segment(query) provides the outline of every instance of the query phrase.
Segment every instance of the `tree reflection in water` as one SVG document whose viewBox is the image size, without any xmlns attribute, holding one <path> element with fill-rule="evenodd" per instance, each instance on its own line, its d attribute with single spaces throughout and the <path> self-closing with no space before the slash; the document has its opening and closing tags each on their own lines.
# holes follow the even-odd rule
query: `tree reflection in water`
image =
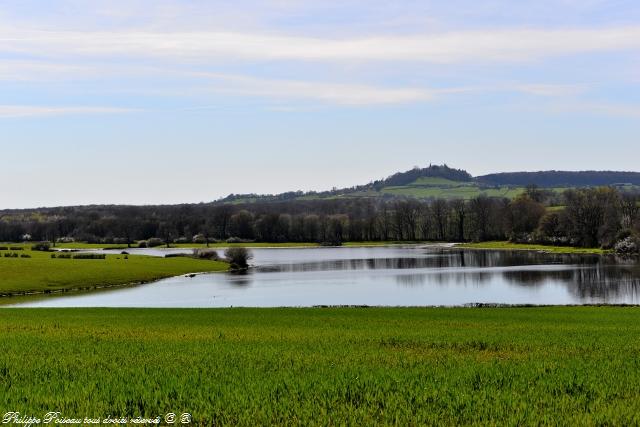
<svg viewBox="0 0 640 427">
<path fill-rule="evenodd" d="M 339 270 L 345 271 L 372 270 L 397 270 L 396 281 L 399 285 L 412 287 L 433 284 L 440 286 L 457 285 L 485 286 L 499 276 L 513 286 L 536 288 L 556 282 L 565 285 L 570 293 L 581 300 L 599 299 L 610 300 L 637 300 L 640 293 L 640 264 L 618 259 L 612 256 L 606 256 L 575 254 L 558 254 L 527 251 L 487 251 L 469 250 L 429 249 L 409 257 L 320 260 L 315 262 L 304 262 L 262 266 L 255 268 L 254 273 L 291 272 L 315 272 Z M 245 278 L 242 284 L 246 285 L 250 278 Z"/>
</svg>

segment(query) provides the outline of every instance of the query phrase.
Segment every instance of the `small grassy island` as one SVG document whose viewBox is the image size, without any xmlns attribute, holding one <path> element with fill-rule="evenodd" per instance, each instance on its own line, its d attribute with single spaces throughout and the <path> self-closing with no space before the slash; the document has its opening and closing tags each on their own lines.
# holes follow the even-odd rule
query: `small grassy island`
<svg viewBox="0 0 640 427">
<path fill-rule="evenodd" d="M 107 255 L 102 259 L 87 259 L 71 258 L 62 258 L 51 252 L 35 251 L 26 245 L 13 245 L 5 250 L 0 251 L 0 295 L 5 296 L 85 290 L 147 282 L 188 273 L 226 271 L 229 266 L 226 262 L 196 259 L 189 257 L 163 258 L 147 256 L 127 255 Z"/>
</svg>

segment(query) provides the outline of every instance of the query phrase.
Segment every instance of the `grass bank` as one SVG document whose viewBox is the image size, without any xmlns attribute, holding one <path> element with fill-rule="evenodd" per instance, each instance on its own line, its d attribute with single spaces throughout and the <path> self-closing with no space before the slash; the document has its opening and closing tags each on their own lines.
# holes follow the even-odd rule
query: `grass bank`
<svg viewBox="0 0 640 427">
<path fill-rule="evenodd" d="M 240 243 L 231 243 L 222 242 L 218 243 L 210 243 L 208 247 L 213 248 L 243 247 L 250 248 L 293 248 L 316 247 L 321 246 L 317 243 L 309 242 L 296 242 L 274 243 L 262 242 Z M 170 247 L 175 248 L 202 248 L 206 247 L 206 244 L 189 243 L 183 244 L 170 244 Z"/>
<path fill-rule="evenodd" d="M 528 250 L 541 251 L 555 253 L 580 254 L 604 254 L 612 252 L 598 248 L 586 248 L 531 244 L 525 244 L 513 243 L 506 241 L 493 241 L 491 242 L 469 243 L 458 244 L 455 246 L 460 248 L 479 249 L 506 250 Z"/>
<path fill-rule="evenodd" d="M 222 242 L 218 243 L 210 243 L 209 247 L 214 249 L 219 248 L 237 247 L 258 248 L 295 248 L 320 247 L 321 245 L 315 242 L 295 242 L 273 243 L 263 242 L 241 243 L 229 243 Z M 71 243 L 57 243 L 54 249 L 114 249 L 125 250 L 129 249 L 127 245 L 117 244 L 85 243 L 86 242 L 75 242 Z M 378 246 L 397 245 L 426 243 L 428 242 L 400 241 L 360 241 L 356 242 L 344 242 L 344 246 L 351 247 L 366 246 Z M 204 248 L 208 245 L 199 243 L 172 243 L 168 247 L 185 249 L 192 248 Z M 28 250 L 33 244 L 16 243 L 4 243 L 3 246 L 21 247 Z M 133 243 L 130 248 L 137 248 L 137 244 Z M 159 249 L 166 248 L 166 244 L 158 247 Z"/>
<path fill-rule="evenodd" d="M 355 241 L 353 242 L 345 242 L 342 246 L 349 247 L 369 247 L 384 246 L 401 245 L 405 245 L 428 244 L 434 242 L 420 241 L 361 241 L 357 242 Z"/>
<path fill-rule="evenodd" d="M 220 309 L 216 310 L 42 309 L 0 309 L 0 399 L 2 410 L 37 415 L 55 409 L 67 417 L 144 416 L 153 417 L 170 412 L 189 412 L 199 425 L 454 425 L 467 424 L 532 425 L 637 425 L 640 419 L 640 308 L 600 307 L 547 307 L 539 308 L 467 309 L 343 309 Z"/>
<path fill-rule="evenodd" d="M 104 259 L 69 259 L 51 258 L 51 253 L 34 251 L 26 249 L 20 251 L 0 251 L 0 292 L 1 296 L 76 290 L 84 290 L 142 282 L 146 282 L 188 273 L 223 271 L 228 269 L 228 264 L 223 262 L 185 258 L 165 258 L 129 255 L 109 255 Z M 4 253 L 16 253 L 19 257 L 5 257 Z"/>
</svg>

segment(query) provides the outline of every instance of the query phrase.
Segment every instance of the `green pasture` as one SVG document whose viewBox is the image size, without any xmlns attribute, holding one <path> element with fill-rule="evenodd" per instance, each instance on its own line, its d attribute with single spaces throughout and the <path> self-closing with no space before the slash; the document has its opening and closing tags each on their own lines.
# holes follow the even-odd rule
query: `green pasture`
<svg viewBox="0 0 640 427">
<path fill-rule="evenodd" d="M 194 259 L 185 257 L 167 258 L 127 255 L 109 255 L 104 259 L 71 259 L 51 258 L 52 253 L 33 251 L 26 249 L 19 251 L 0 251 L 0 295 L 7 295 L 37 293 L 46 293 L 69 290 L 84 290 L 142 282 L 146 282 L 188 273 L 223 271 L 228 269 L 228 264 L 224 262 Z M 4 257 L 6 253 L 18 254 L 18 257 Z M 23 259 L 22 254 L 30 257 Z"/>
</svg>

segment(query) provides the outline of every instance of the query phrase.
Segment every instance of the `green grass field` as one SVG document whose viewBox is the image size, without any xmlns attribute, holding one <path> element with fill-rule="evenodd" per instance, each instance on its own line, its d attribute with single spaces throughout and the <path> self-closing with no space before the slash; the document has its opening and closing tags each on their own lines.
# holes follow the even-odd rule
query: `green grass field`
<svg viewBox="0 0 640 427">
<path fill-rule="evenodd" d="M 153 417 L 170 413 L 190 412 L 196 425 L 638 425 L 640 414 L 640 308 L 603 307 L 431 309 L 231 309 L 216 310 L 106 309 L 0 309 L 0 405 L 3 412 L 18 411 L 24 415 L 38 415 L 55 410 L 67 417 Z"/>
<path fill-rule="evenodd" d="M 45 293 L 66 290 L 83 290 L 142 282 L 146 282 L 188 273 L 220 271 L 228 270 L 228 264 L 223 262 L 183 258 L 165 258 L 129 255 L 127 260 L 123 255 L 108 255 L 105 260 L 51 259 L 51 253 L 26 250 L 14 252 L 28 255 L 32 258 L 8 258 L 3 256 L 7 251 L 0 251 L 0 295 L 16 295 L 28 293 Z"/>
<path fill-rule="evenodd" d="M 579 254 L 602 254 L 609 253 L 612 251 L 605 250 L 598 248 L 583 248 L 562 246 L 558 246 L 535 244 L 527 244 L 513 243 L 506 241 L 494 241 L 490 242 L 470 243 L 457 244 L 456 247 L 472 249 L 510 250 L 527 250 L 542 251 L 556 253 Z"/>
<path fill-rule="evenodd" d="M 519 187 L 482 187 L 475 183 L 458 182 L 437 178 L 421 178 L 410 184 L 396 187 L 385 187 L 379 191 L 383 194 L 402 196 L 407 196 L 419 198 L 430 198 L 463 199 L 468 200 L 481 195 L 485 195 L 489 197 L 504 198 L 513 199 L 523 192 L 525 188 Z"/>
</svg>

